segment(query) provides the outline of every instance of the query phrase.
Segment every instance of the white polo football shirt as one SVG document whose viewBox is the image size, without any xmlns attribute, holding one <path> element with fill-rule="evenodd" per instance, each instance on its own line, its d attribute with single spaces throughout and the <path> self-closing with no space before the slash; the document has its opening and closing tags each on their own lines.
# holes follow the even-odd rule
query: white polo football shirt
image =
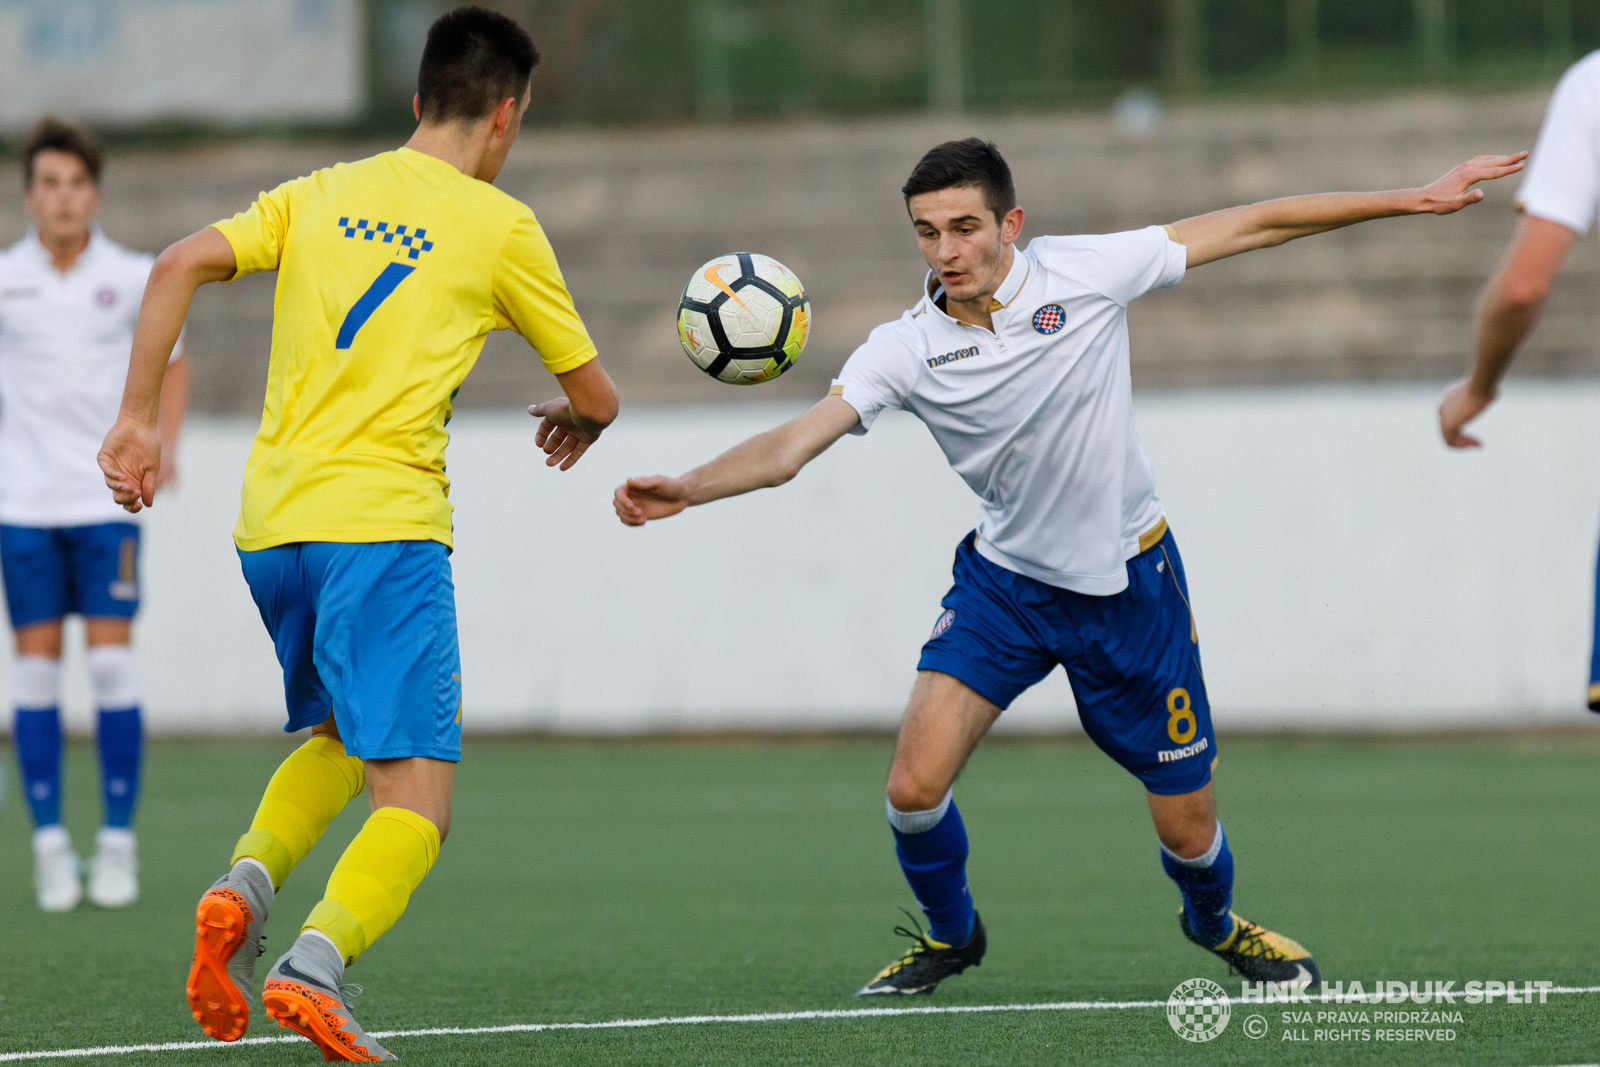
<svg viewBox="0 0 1600 1067">
<path fill-rule="evenodd" d="M 1564 225 L 1579 235 L 1586 233 L 1595 216 L 1600 195 L 1600 50 L 1581 59 L 1566 71 L 1553 94 L 1516 200 L 1525 213 Z"/>
<path fill-rule="evenodd" d="M 0 524 L 40 527 L 72 526 L 138 519 L 113 502 L 95 458 L 106 434 L 116 420 L 126 379 L 134 327 L 153 258 L 116 245 L 95 226 L 88 246 L 66 274 L 57 271 L 33 228 L 18 243 L 0 253 Z"/>
<path fill-rule="evenodd" d="M 1133 418 L 1126 305 L 1146 291 L 1176 285 L 1185 273 L 1187 250 L 1158 225 L 1141 230 L 1106 235 L 1039 237 L 1017 253 L 991 308 L 994 332 L 962 323 L 940 310 L 941 289 L 930 271 L 924 298 L 898 320 L 876 328 L 843 367 L 832 391 L 854 407 L 862 420 L 852 433 L 866 433 L 884 408 L 904 409 L 925 422 L 953 468 L 980 498 L 977 551 L 1000 566 L 1057 587 L 1093 595 L 1114 595 L 1128 586 L 1125 562 L 1158 539 L 1165 526 L 1151 466 L 1143 453 Z"/>
</svg>

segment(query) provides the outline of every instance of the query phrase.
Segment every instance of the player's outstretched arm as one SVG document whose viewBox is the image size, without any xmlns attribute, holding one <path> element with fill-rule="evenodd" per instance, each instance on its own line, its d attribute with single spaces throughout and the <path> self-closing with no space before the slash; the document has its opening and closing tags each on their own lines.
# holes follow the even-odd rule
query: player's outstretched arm
<svg viewBox="0 0 1600 1067">
<path fill-rule="evenodd" d="M 570 469 L 616 418 L 619 408 L 618 396 L 613 382 L 596 357 L 577 368 L 556 376 L 566 395 L 528 408 L 529 414 L 542 419 L 534 441 L 548 455 L 547 466 L 558 466 L 563 471 Z"/>
<path fill-rule="evenodd" d="M 1520 171 L 1528 153 L 1521 152 L 1506 156 L 1481 155 L 1459 165 L 1438 180 L 1422 188 L 1370 193 L 1328 193 L 1272 200 L 1193 217 L 1173 224 L 1177 241 L 1187 247 L 1187 266 L 1191 268 L 1227 257 L 1378 218 L 1417 214 L 1450 214 L 1483 199 L 1483 191 L 1472 187 L 1478 182 L 1496 179 Z"/>
<path fill-rule="evenodd" d="M 859 423 L 861 417 L 847 401 L 831 395 L 787 423 L 749 439 L 703 465 L 677 478 L 662 476 L 631 478 L 614 492 L 614 506 L 619 519 L 626 525 L 641 526 L 650 520 L 672 516 L 693 505 L 783 484 L 793 478 L 804 466 Z"/>
<path fill-rule="evenodd" d="M 114 500 L 132 513 L 152 504 L 161 465 L 160 404 L 169 359 L 195 292 L 205 282 L 228 280 L 238 268 L 232 247 L 219 231 L 209 227 L 170 246 L 156 259 L 148 278 L 134 334 L 128 374 L 118 419 L 106 437 L 97 458 Z"/>
<path fill-rule="evenodd" d="M 1518 346 L 1539 319 L 1555 277 L 1578 234 L 1558 222 L 1525 215 L 1499 273 L 1486 287 L 1479 305 L 1475 335 L 1475 354 L 1471 374 L 1448 387 L 1439 407 L 1440 430 L 1446 444 L 1453 448 L 1479 448 L 1482 441 L 1463 432 L 1465 425 L 1480 414 L 1496 399 L 1499 383 L 1513 359 Z"/>
</svg>

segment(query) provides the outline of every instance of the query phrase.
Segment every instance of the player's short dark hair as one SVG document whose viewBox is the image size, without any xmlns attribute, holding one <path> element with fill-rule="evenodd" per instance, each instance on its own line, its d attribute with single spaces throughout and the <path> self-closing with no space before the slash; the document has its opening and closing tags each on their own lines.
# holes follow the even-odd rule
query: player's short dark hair
<svg viewBox="0 0 1600 1067">
<path fill-rule="evenodd" d="M 435 20 L 429 31 L 417 78 L 422 119 L 438 122 L 455 119 L 478 120 L 488 115 L 508 96 L 520 100 L 528 86 L 532 70 L 539 61 L 539 54 L 527 32 L 513 18 L 475 6 L 458 7 Z"/>
<path fill-rule="evenodd" d="M 973 137 L 944 143 L 928 151 L 917 164 L 901 191 L 908 204 L 911 197 L 954 187 L 978 188 L 982 191 L 985 203 L 998 220 L 1017 205 L 1012 172 L 995 143 Z"/>
<path fill-rule="evenodd" d="M 56 151 L 74 155 L 81 160 L 94 184 L 99 184 L 104 155 L 97 144 L 86 132 L 75 126 L 53 117 L 46 117 L 35 126 L 23 148 L 23 169 L 24 191 L 30 190 L 33 183 L 36 157 L 43 151 Z"/>
</svg>

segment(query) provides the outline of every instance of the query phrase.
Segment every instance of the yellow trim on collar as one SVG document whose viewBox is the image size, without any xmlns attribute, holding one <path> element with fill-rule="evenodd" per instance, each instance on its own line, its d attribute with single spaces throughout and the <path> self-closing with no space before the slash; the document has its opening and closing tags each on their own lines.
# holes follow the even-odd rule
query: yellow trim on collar
<svg viewBox="0 0 1600 1067">
<path fill-rule="evenodd" d="M 995 311 L 1008 307 L 1010 302 L 1014 302 L 1016 295 L 1020 294 L 1021 290 L 1031 275 L 1031 262 L 1025 261 L 1025 273 L 1022 280 L 1018 284 L 1016 291 L 1013 296 L 1011 301 L 1003 303 L 996 299 L 992 301 L 988 311 L 992 314 Z"/>
<path fill-rule="evenodd" d="M 1149 550 L 1159 543 L 1168 531 L 1168 524 L 1166 519 L 1163 515 L 1156 524 L 1140 535 L 1138 542 L 1140 552 L 1142 553 Z"/>
</svg>

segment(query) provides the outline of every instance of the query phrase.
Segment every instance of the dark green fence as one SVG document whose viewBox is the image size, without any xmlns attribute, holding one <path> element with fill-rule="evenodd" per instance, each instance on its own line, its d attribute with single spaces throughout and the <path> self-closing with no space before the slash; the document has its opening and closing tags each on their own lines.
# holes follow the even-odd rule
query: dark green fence
<svg viewBox="0 0 1600 1067">
<path fill-rule="evenodd" d="M 1228 94 L 1307 96 L 1381 92 L 1429 86 L 1482 91 L 1545 81 L 1579 55 L 1600 45 L 1600 0 L 503 0 L 495 5 L 528 24 L 548 59 L 536 83 L 536 116 L 547 120 L 590 123 L 761 117 L 794 114 L 859 114 L 886 110 L 1031 108 L 1102 101 L 1135 85 L 1174 97 Z M 415 66 L 427 24 L 449 4 L 432 0 L 371 0 L 374 119 L 379 125 L 407 123 Z"/>
</svg>

